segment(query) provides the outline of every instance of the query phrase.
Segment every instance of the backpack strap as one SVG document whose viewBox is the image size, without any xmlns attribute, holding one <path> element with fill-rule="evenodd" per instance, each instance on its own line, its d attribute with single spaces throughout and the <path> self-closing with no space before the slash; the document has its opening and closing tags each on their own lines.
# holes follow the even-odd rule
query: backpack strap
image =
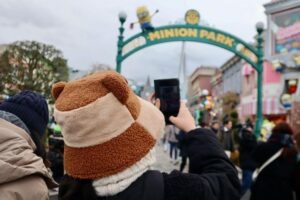
<svg viewBox="0 0 300 200">
<path fill-rule="evenodd" d="M 158 171 L 154 170 L 150 170 L 145 173 L 144 189 L 143 200 L 163 200 L 164 198 L 164 181 L 162 173 Z"/>
<path fill-rule="evenodd" d="M 282 148 L 279 150 L 271 157 L 259 168 L 254 171 L 252 178 L 255 181 L 256 180 L 258 176 L 264 168 L 268 166 L 271 163 L 277 159 L 282 154 L 283 148 Z"/>
</svg>

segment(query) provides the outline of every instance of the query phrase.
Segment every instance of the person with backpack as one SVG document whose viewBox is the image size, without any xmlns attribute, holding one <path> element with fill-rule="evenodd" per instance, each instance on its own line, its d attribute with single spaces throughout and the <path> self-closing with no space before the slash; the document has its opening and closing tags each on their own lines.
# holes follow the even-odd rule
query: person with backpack
<svg viewBox="0 0 300 200">
<path fill-rule="evenodd" d="M 240 196 L 240 185 L 235 168 L 226 156 L 214 133 L 206 129 L 196 128 L 194 119 L 185 104 L 181 103 L 178 116 L 170 117 L 171 122 L 178 128 L 186 133 L 186 141 L 188 148 L 188 154 L 190 162 L 189 169 L 189 174 L 174 171 L 170 173 L 163 173 L 156 170 L 152 170 L 152 166 L 155 162 L 155 143 L 163 134 L 165 118 L 158 108 L 160 100 L 156 100 L 155 105 L 136 96 L 128 86 L 127 81 L 124 77 L 113 71 L 105 71 L 87 76 L 81 79 L 69 82 L 60 82 L 55 84 L 52 89 L 52 93 L 55 99 L 55 108 L 54 113 L 55 119 L 61 126 L 65 143 L 64 154 L 64 165 L 66 174 L 61 181 L 59 191 L 59 200 L 66 200 L 153 200 L 238 200 Z"/>
<path fill-rule="evenodd" d="M 258 168 L 262 168 L 252 186 L 251 191 L 251 200 L 294 200 L 296 189 L 293 179 L 295 178 L 297 171 L 297 150 L 293 141 L 293 131 L 289 125 L 285 122 L 281 122 L 273 128 L 272 133 L 270 137 L 266 143 L 259 144 L 254 151 L 253 156 L 254 160 L 258 163 Z"/>
</svg>

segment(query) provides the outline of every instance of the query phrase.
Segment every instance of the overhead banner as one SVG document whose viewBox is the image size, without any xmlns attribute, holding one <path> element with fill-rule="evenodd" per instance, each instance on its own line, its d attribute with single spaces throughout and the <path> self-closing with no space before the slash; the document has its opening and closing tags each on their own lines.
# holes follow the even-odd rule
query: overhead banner
<svg viewBox="0 0 300 200">
<path fill-rule="evenodd" d="M 122 55 L 124 59 L 136 51 L 142 48 L 153 45 L 166 42 L 179 41 L 185 41 L 198 42 L 205 43 L 217 46 L 228 50 L 241 56 L 241 57 L 254 64 L 257 62 L 257 57 L 254 51 L 250 45 L 246 44 L 241 40 L 233 36 L 222 31 L 219 31 L 210 27 L 186 25 L 174 25 L 170 26 L 166 26 L 157 28 L 153 31 L 140 34 L 136 36 L 125 41 L 122 51 Z"/>
</svg>

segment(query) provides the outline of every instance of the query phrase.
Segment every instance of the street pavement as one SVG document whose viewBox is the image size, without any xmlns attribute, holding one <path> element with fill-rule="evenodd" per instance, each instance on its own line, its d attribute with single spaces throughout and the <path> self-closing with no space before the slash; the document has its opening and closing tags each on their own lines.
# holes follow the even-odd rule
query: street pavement
<svg viewBox="0 0 300 200">
<path fill-rule="evenodd" d="M 153 167 L 156 170 L 158 170 L 162 172 L 166 172 L 168 173 L 175 169 L 179 170 L 180 165 L 181 161 L 180 157 L 179 156 L 179 150 L 178 153 L 178 159 L 175 163 L 171 162 L 171 160 L 169 156 L 169 150 L 165 151 L 164 148 L 163 144 L 159 143 L 156 146 L 156 160 L 157 160 Z M 184 170 L 185 171 L 187 172 L 187 170 L 188 162 Z"/>
</svg>

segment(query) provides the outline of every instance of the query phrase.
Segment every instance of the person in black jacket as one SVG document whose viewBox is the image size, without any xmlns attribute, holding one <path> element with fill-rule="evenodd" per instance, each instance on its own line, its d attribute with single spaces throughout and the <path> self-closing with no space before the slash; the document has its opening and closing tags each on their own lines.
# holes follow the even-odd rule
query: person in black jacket
<svg viewBox="0 0 300 200">
<path fill-rule="evenodd" d="M 177 135 L 178 143 L 178 147 L 180 150 L 180 155 L 182 159 L 180 166 L 180 170 L 181 172 L 183 171 L 186 164 L 188 155 L 186 154 L 188 153 L 187 150 L 186 137 L 186 133 L 184 131 L 180 130 L 178 136 Z"/>
<path fill-rule="evenodd" d="M 253 172 L 256 168 L 256 163 L 254 159 L 252 158 L 252 154 L 257 145 L 257 141 L 255 136 L 253 132 L 252 126 L 246 125 L 246 127 L 242 128 L 240 134 L 240 145 L 239 149 L 240 155 L 240 166 L 242 170 L 242 194 L 243 194 L 251 187 L 252 181 L 252 176 Z"/>
<path fill-rule="evenodd" d="M 267 142 L 262 144 L 258 145 L 253 154 L 253 156 L 259 167 L 260 167 L 270 158 L 283 147 L 283 151 L 279 158 L 275 160 L 262 170 L 258 176 L 251 189 L 251 200 L 294 200 L 295 185 L 293 185 L 293 180 L 296 175 L 297 157 L 297 151 L 295 147 L 294 143 L 292 139 L 293 132 L 290 126 L 287 123 L 283 122 L 278 124 L 273 128 L 272 133 L 270 137 Z"/>
<path fill-rule="evenodd" d="M 206 129 L 196 129 L 195 122 L 190 112 L 184 103 L 181 104 L 179 113 L 177 117 L 170 117 L 170 121 L 178 128 L 186 133 L 187 154 L 190 160 L 189 175 L 175 170 L 169 174 L 150 169 L 154 162 L 153 155 L 155 143 L 163 129 L 165 121 L 162 114 L 159 110 L 159 100 L 156 100 L 156 107 L 152 104 L 136 97 L 129 88 L 124 77 L 114 72 L 110 71 L 96 74 L 68 83 L 59 83 L 53 87 L 52 93 L 56 99 L 54 114 L 56 121 L 62 125 L 62 132 L 65 141 L 64 156 L 64 163 L 66 174 L 61 181 L 59 191 L 59 200 L 118 200 L 211 200 L 238 200 L 240 196 L 240 185 L 235 168 L 226 156 L 214 133 Z M 89 101 L 77 102 L 85 97 L 89 98 Z M 121 133 L 113 132 L 124 126 Z M 90 89 L 82 92 L 83 87 Z M 106 127 L 106 131 L 101 130 Z"/>
<path fill-rule="evenodd" d="M 213 121 L 211 124 L 210 130 L 211 129 L 217 136 L 219 133 L 220 126 L 218 121 Z"/>
<path fill-rule="evenodd" d="M 298 152 L 297 155 L 297 161 L 296 172 L 294 178 L 293 183 L 296 193 L 296 200 L 300 200 L 300 132 L 298 132 L 293 138 L 295 142 L 297 151 Z"/>
<path fill-rule="evenodd" d="M 92 186 L 92 180 L 86 180 L 74 179 L 68 176 L 63 179 L 60 186 L 59 199 L 64 200 L 70 199 L 75 200 L 120 200 L 127 199 L 132 200 L 151 199 L 170 200 L 238 200 L 240 197 L 240 186 L 236 170 L 225 154 L 214 133 L 207 129 L 195 129 L 193 122 L 188 125 L 187 121 L 192 119 L 189 115 L 187 108 L 182 104 L 180 113 L 177 118 L 171 118 L 174 123 L 179 126 L 183 126 L 187 132 L 186 139 L 188 154 L 190 161 L 189 170 L 189 174 L 181 173 L 175 170 L 169 174 L 163 172 L 161 177 L 152 180 L 149 174 L 145 174 L 127 189 L 117 195 L 113 196 L 97 197 L 96 193 Z M 162 189 L 156 187 L 161 185 Z M 147 186 L 152 183 L 154 186 Z"/>
<path fill-rule="evenodd" d="M 227 155 L 230 157 L 231 153 L 235 151 L 233 136 L 232 126 L 232 122 L 229 118 L 225 117 L 225 119 L 223 121 L 223 127 L 220 132 L 220 140 Z"/>
</svg>

